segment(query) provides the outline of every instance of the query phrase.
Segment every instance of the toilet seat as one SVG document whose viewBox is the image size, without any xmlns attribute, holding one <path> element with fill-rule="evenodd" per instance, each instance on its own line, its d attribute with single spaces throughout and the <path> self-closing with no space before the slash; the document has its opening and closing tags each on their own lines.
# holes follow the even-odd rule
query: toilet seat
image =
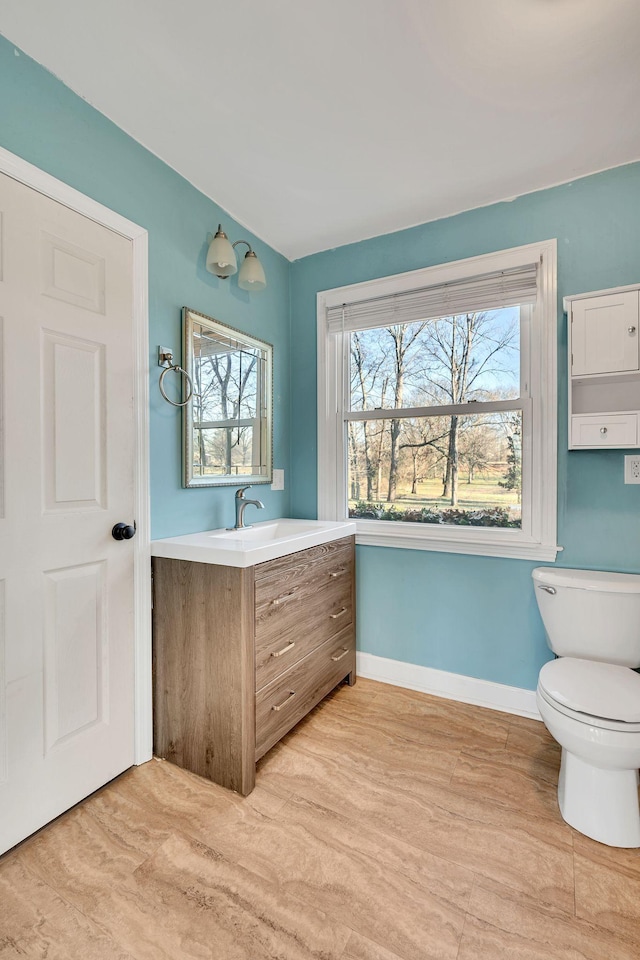
<svg viewBox="0 0 640 960">
<path fill-rule="evenodd" d="M 640 675 L 627 667 L 593 661 L 565 657 L 546 663 L 540 671 L 538 689 L 543 699 L 560 712 L 580 722 L 607 729 L 630 732 L 640 732 Z"/>
<path fill-rule="evenodd" d="M 567 717 L 572 719 L 578 723 L 600 728 L 606 731 L 630 733 L 640 733 L 640 723 L 632 723 L 607 719 L 588 714 L 583 711 L 578 711 L 567 707 L 555 700 L 538 686 L 538 692 L 542 699 L 553 709 Z"/>
</svg>

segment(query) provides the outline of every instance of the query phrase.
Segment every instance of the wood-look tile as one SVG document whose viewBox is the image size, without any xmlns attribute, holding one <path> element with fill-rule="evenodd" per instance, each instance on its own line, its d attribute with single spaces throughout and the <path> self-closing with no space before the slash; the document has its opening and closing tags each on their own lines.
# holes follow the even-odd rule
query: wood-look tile
<svg viewBox="0 0 640 960">
<path fill-rule="evenodd" d="M 510 755 L 505 751 L 498 755 L 478 748 L 470 755 L 463 752 L 459 758 L 451 780 L 451 786 L 471 795 L 512 809 L 523 809 L 525 805 L 529 814 L 538 817 L 548 818 L 558 823 L 562 822 L 557 800 L 557 787 L 558 773 L 554 767 L 537 761 L 531 757 Z"/>
<path fill-rule="evenodd" d="M 542 762 L 559 770 L 561 755 L 561 748 L 541 722 L 518 717 L 514 717 L 510 726 L 506 746 L 507 752 L 520 756 L 526 756 L 538 762 Z"/>
<path fill-rule="evenodd" d="M 118 871 L 100 882 L 93 868 L 87 869 L 87 861 L 95 859 L 82 850 L 79 866 L 70 870 L 67 854 L 57 843 L 45 851 L 40 850 L 35 865 L 39 872 L 58 884 L 65 898 L 99 925 L 110 937 L 140 960 L 199 960 L 213 956 L 231 960 L 261 960 L 280 956 L 298 960 L 338 960 L 349 935 L 349 930 L 328 922 L 326 915 L 290 896 L 284 897 L 278 889 L 194 839 L 175 834 L 133 872 L 125 874 Z"/>
<path fill-rule="evenodd" d="M 155 761 L 131 770 L 0 860 L 0 959 L 113 960 L 405 960 L 456 957 L 462 960 L 626 960 L 639 958 L 640 851 L 608 848 L 580 836 L 549 811 L 555 796 L 559 749 L 541 724 L 360 679 L 354 688 L 341 687 L 259 763 L 257 789 L 245 799 L 170 764 Z"/>
<path fill-rule="evenodd" d="M 544 729 L 544 724 L 539 717 L 525 716 L 518 713 L 508 713 L 509 724 L 513 726 L 518 726 L 525 730 Z"/>
<path fill-rule="evenodd" d="M 319 843 L 330 841 L 333 847 L 353 859 L 365 855 L 384 865 L 383 869 L 403 876 L 423 889 L 425 900 L 431 897 L 455 907 L 466 909 L 470 897 L 474 876 L 470 870 L 434 855 L 387 833 L 381 833 L 362 821 L 354 831 L 354 822 L 347 817 L 323 807 L 317 803 L 300 797 L 293 797 L 286 805 L 282 812 L 281 820 L 285 825 L 298 824 Z"/>
<path fill-rule="evenodd" d="M 609 933 L 586 921 L 568 916 L 547 904 L 524 903 L 515 898 L 509 888 L 486 884 L 480 880 L 474 887 L 457 960 L 638 960 L 638 945 L 623 936 L 614 937 Z"/>
<path fill-rule="evenodd" d="M 9 937 L 3 938 L 0 934 L 0 960 L 25 960 L 25 958 L 29 959 L 25 949 Z"/>
<path fill-rule="evenodd" d="M 323 752 L 316 749 L 315 743 L 306 743 L 300 738 L 288 738 L 266 754 L 257 766 L 257 784 L 271 791 L 280 790 L 289 797 L 298 794 L 322 804 L 340 813 L 345 813 L 378 825 L 387 821 L 382 816 L 375 813 L 387 811 L 389 824 L 393 825 L 396 820 L 389 806 L 393 791 L 389 775 L 378 778 L 369 778 L 365 771 L 359 769 L 356 763 L 342 761 L 340 756 L 327 757 Z"/>
<path fill-rule="evenodd" d="M 371 734 L 421 744 L 430 749 L 453 750 L 463 749 L 471 742 L 491 747 L 505 747 L 509 728 L 508 721 L 494 711 L 480 711 L 489 715 L 474 718 L 468 711 L 476 709 L 464 704 L 455 704 L 455 710 L 449 709 L 447 701 L 415 693 L 410 697 L 401 697 L 394 705 L 394 695 L 397 688 L 381 685 L 386 689 L 377 695 L 370 704 L 355 707 L 350 711 L 345 710 L 346 698 L 334 706 L 333 702 L 323 704 L 308 716 L 302 726 L 304 730 L 320 729 L 328 718 L 334 722 L 341 717 Z"/>
<path fill-rule="evenodd" d="M 131 955 L 118 946 L 102 929 L 63 899 L 48 885 L 29 872 L 19 853 L 0 862 L 0 959 L 5 960 L 15 957 L 28 958 L 46 958 L 50 960 L 71 960 L 89 958 L 93 960 L 131 960 Z"/>
<path fill-rule="evenodd" d="M 587 919 L 617 935 L 621 933 L 632 939 L 637 946 L 637 956 L 640 956 L 640 850 L 611 848 L 576 833 L 574 837 L 576 910 L 577 916 Z"/>
<path fill-rule="evenodd" d="M 443 783 L 449 783 L 459 753 L 450 742 L 445 742 L 440 738 L 430 739 L 409 736 L 405 728 L 398 729 L 392 722 L 380 726 L 363 721 L 355 723 L 349 718 L 337 715 L 318 717 L 309 717 L 307 722 L 292 731 L 288 738 L 301 743 L 313 743 L 327 752 L 342 756 L 352 764 L 366 767 L 371 777 L 388 775 L 391 768 L 396 776 L 408 776 L 413 780 L 431 780 Z"/>
<path fill-rule="evenodd" d="M 227 818 L 215 841 L 216 849 L 280 889 L 285 896 L 297 897 L 408 960 L 424 958 L 424 945 L 430 937 L 435 956 L 455 958 L 472 884 L 470 871 L 411 848 L 408 844 L 377 833 L 304 800 L 288 801 L 279 821 L 263 817 Z"/>
<path fill-rule="evenodd" d="M 378 695 L 387 685 L 358 676 L 355 686 L 349 686 L 345 684 L 337 686 L 320 704 L 333 704 L 332 710 L 337 709 L 344 709 L 354 713 L 358 711 L 366 711 L 374 707 L 374 703 Z"/>
<path fill-rule="evenodd" d="M 84 807 L 119 843 L 131 846 L 137 852 L 149 857 L 176 829 L 197 836 L 208 835 L 211 824 L 230 812 L 243 810 L 260 811 L 273 815 L 279 811 L 286 801 L 286 796 L 278 796 L 262 787 L 258 787 L 247 797 L 243 797 L 164 761 L 152 761 L 124 774 L 119 780 L 116 789 L 106 788 L 85 801 Z"/>
<path fill-rule="evenodd" d="M 258 781 L 268 786 L 274 779 L 298 794 L 349 817 L 356 825 L 364 821 L 382 832 L 386 832 L 434 854 L 498 881 L 511 884 L 534 898 L 558 903 L 569 912 L 573 912 L 573 866 L 571 830 L 562 822 L 536 816 L 524 809 L 513 809 L 425 779 L 415 779 L 400 765 L 389 764 L 382 776 L 368 774 L 366 766 L 344 762 L 344 758 L 326 749 L 324 744 L 305 737 L 283 744 L 259 770 Z"/>
<path fill-rule="evenodd" d="M 394 722 L 406 724 L 410 728 L 421 730 L 427 735 L 438 735 L 467 741 L 471 738 L 474 742 L 489 741 L 502 744 L 506 742 L 511 720 L 511 715 L 490 709 L 475 706 L 385 684 L 379 684 L 380 689 L 376 695 L 375 712 L 380 721 L 391 718 Z"/>
<path fill-rule="evenodd" d="M 53 888 L 66 900 L 89 916 L 93 916 L 94 910 L 103 898 L 105 889 L 127 881 L 145 858 L 145 854 L 137 849 L 134 844 L 121 842 L 114 831 L 106 829 L 81 805 L 39 833 L 19 850 L 21 859 L 31 872 Z"/>
<path fill-rule="evenodd" d="M 373 941 L 356 933 L 352 933 L 350 937 L 341 960 L 405 960 L 396 954 L 391 952 Z M 429 952 L 429 945 L 425 944 L 424 958 L 437 957 L 437 953 Z"/>
<path fill-rule="evenodd" d="M 170 839 L 136 871 L 137 900 L 127 928 L 146 917 L 150 920 L 147 950 L 137 950 L 141 960 L 214 957 L 226 960 L 265 960 L 275 958 L 290 960 L 337 960 L 343 953 L 350 931 L 322 912 L 246 870 L 200 842 L 177 835 Z"/>
</svg>

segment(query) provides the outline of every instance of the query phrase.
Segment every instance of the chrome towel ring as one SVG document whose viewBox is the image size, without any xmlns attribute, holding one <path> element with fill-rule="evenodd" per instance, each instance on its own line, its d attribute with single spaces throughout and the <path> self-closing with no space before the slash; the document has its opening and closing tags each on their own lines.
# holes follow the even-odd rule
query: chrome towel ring
<svg viewBox="0 0 640 960">
<path fill-rule="evenodd" d="M 193 384 L 189 373 L 179 365 L 173 362 L 173 352 L 171 348 L 158 346 L 158 365 L 164 368 L 159 379 L 159 388 L 162 396 L 169 404 L 179 407 L 183 407 L 187 405 L 193 396 Z M 185 400 L 181 402 L 171 399 L 167 394 L 164 388 L 164 379 L 166 374 L 171 371 L 177 372 L 182 375 L 185 379 L 188 385 L 188 392 Z"/>
</svg>

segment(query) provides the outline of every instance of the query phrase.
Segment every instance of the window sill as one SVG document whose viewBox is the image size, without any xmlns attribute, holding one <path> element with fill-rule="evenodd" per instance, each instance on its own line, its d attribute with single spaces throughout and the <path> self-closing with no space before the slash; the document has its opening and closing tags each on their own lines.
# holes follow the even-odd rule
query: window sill
<svg viewBox="0 0 640 960">
<path fill-rule="evenodd" d="M 485 528 L 444 529 L 440 526 L 428 525 L 426 530 L 422 526 L 397 522 L 356 520 L 356 542 L 360 545 L 454 553 L 470 555 L 539 561 L 554 562 L 561 547 L 524 539 L 519 532 L 504 530 L 489 531 Z"/>
</svg>

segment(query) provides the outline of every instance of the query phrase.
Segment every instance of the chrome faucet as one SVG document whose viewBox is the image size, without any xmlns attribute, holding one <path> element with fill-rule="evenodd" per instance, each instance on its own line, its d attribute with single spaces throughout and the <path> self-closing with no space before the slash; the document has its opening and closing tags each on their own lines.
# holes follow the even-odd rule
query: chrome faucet
<svg viewBox="0 0 640 960">
<path fill-rule="evenodd" d="M 247 506 L 252 505 L 260 509 L 264 509 L 264 504 L 259 500 L 245 499 L 244 494 L 246 490 L 251 489 L 249 485 L 237 489 L 235 496 L 235 526 L 227 529 L 232 530 L 248 529 L 253 525 L 244 523 L 244 513 Z"/>
</svg>

